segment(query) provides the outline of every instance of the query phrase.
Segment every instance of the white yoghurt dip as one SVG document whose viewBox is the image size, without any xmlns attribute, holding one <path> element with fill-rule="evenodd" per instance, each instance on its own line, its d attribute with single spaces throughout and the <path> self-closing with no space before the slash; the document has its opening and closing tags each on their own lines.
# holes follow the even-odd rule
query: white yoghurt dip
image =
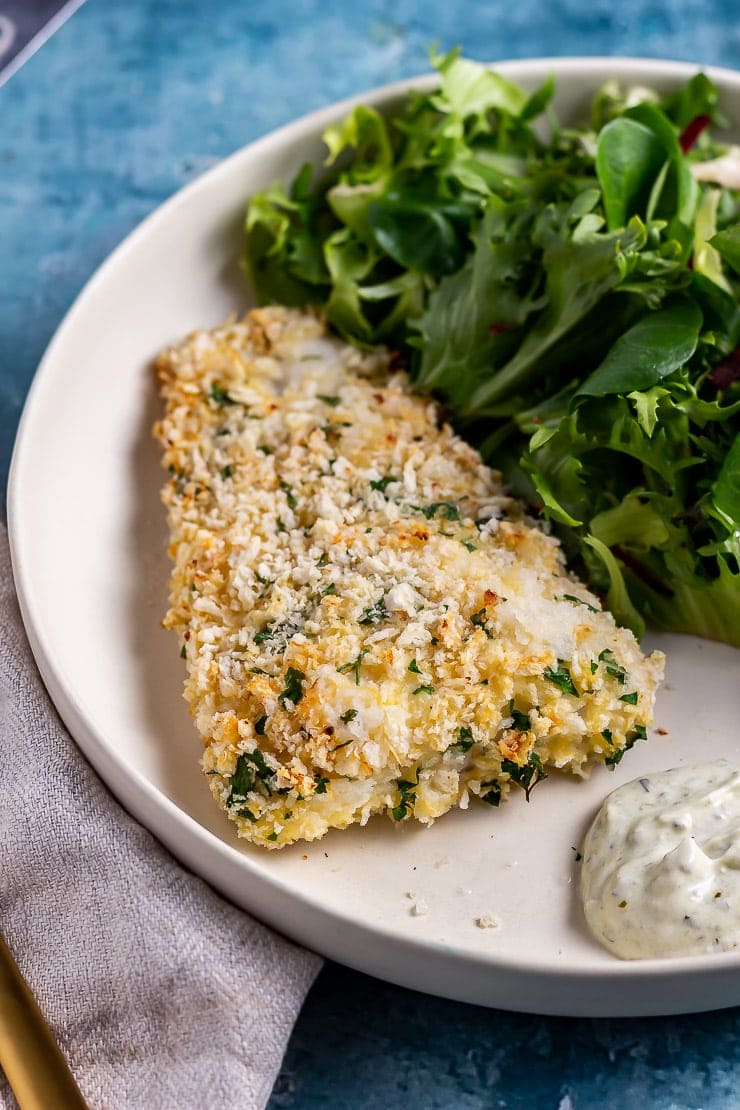
<svg viewBox="0 0 740 1110">
<path fill-rule="evenodd" d="M 724 759 L 705 764 L 650 774 L 620 787 L 607 797 L 584 842 L 581 876 L 581 895 L 587 923 L 598 941 L 622 959 L 696 955 L 740 949 L 740 772 Z"/>
</svg>

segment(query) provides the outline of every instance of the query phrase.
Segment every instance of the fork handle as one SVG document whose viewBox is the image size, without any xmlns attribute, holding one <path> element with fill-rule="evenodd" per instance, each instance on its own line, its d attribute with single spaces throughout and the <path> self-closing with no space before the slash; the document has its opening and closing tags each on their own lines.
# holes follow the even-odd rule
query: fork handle
<svg viewBox="0 0 740 1110">
<path fill-rule="evenodd" d="M 6 1075 L 21 1110 L 86 1110 L 86 1104 L 62 1054 L 28 986 L 22 976 L 5 942 L 0 935 L 0 1064 Z"/>
</svg>

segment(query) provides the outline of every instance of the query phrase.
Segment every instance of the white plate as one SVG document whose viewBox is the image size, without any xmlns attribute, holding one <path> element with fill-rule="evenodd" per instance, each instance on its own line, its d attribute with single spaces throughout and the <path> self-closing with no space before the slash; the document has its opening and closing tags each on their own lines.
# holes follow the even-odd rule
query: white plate
<svg viewBox="0 0 740 1110">
<path fill-rule="evenodd" d="M 160 347 L 197 326 L 210 326 L 249 303 L 237 265 L 245 198 L 275 178 L 289 179 L 304 160 L 320 157 L 320 131 L 353 101 L 318 112 L 250 145 L 183 190 L 140 226 L 91 279 L 60 327 L 41 364 L 25 409 L 13 459 L 9 506 L 13 563 L 24 618 L 39 666 L 60 713 L 87 756 L 121 801 L 183 861 L 237 903 L 302 943 L 354 967 L 413 988 L 486 1005 L 572 1015 L 658 1014 L 740 1004 L 740 955 L 623 964 L 598 947 L 585 930 L 575 896 L 577 869 L 574 849 L 607 791 L 641 773 L 721 755 L 736 759 L 737 700 L 732 681 L 738 657 L 729 647 L 682 637 L 653 638 L 668 654 L 667 682 L 659 698 L 656 723 L 668 732 L 637 747 L 614 774 L 600 768 L 588 783 L 550 780 L 527 805 L 521 795 L 497 811 L 479 805 L 444 817 L 430 830 L 394 826 L 384 818 L 306 846 L 271 854 L 237 842 L 231 826 L 214 805 L 198 767 L 200 745 L 181 698 L 182 668 L 175 640 L 158 625 L 166 603 L 166 535 L 157 493 L 162 479 L 150 429 L 158 411 L 150 360 Z M 554 71 L 563 114 L 584 110 L 594 89 L 608 76 L 667 89 L 694 72 L 696 67 L 668 63 L 568 59 L 500 64 L 499 70 L 530 89 Z M 740 120 L 740 76 L 716 70 L 727 116 Z M 388 106 L 408 87 L 408 82 L 358 98 Z M 499 928 L 480 929 L 474 920 L 488 912 L 500 922 Z M 413 901 L 426 903 L 426 914 L 412 915 Z"/>
</svg>

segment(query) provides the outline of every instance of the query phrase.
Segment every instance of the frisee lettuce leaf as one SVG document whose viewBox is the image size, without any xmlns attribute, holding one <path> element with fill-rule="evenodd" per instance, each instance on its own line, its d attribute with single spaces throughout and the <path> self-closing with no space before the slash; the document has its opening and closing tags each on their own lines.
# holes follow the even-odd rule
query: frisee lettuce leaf
<svg viewBox="0 0 740 1110">
<path fill-rule="evenodd" d="M 437 395 L 461 430 L 503 474 L 513 491 L 553 523 L 572 566 L 605 596 L 616 618 L 640 634 L 646 623 L 740 643 L 740 193 L 695 179 L 690 165 L 722 153 L 705 124 L 716 117 L 717 89 L 701 72 L 667 97 L 606 83 L 594 99 L 589 123 L 562 128 L 552 114 L 553 78 L 529 95 L 486 67 L 453 53 L 431 56 L 440 84 L 429 94 L 411 93 L 395 120 L 360 105 L 324 133 L 328 153 L 323 168 L 304 167 L 288 188 L 278 183 L 251 200 L 248 211 L 246 264 L 260 300 L 320 307 L 339 334 L 363 346 L 385 341 L 405 354 L 416 389 Z"/>
</svg>

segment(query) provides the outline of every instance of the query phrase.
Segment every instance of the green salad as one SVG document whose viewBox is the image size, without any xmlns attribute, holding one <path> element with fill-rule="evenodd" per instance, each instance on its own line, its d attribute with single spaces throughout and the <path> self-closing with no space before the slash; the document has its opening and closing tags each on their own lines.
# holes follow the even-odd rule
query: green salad
<svg viewBox="0 0 740 1110">
<path fill-rule="evenodd" d="M 440 83 L 431 93 L 411 93 L 392 120 L 361 106 L 323 134 L 328 154 L 323 168 L 304 167 L 287 190 L 278 183 L 252 199 L 247 216 L 247 268 L 257 296 L 264 302 L 319 306 L 338 333 L 360 345 L 386 343 L 402 352 L 416 388 L 440 398 L 452 422 L 503 475 L 510 489 L 553 523 L 572 566 L 603 594 L 619 621 L 641 635 L 645 623 L 740 644 L 740 191 L 723 185 L 710 164 L 723 152 L 710 133 L 722 126 L 714 84 L 700 72 L 670 97 L 606 84 L 592 100 L 590 119 L 577 128 L 560 126 L 552 110 L 553 79 L 530 96 L 486 67 L 453 53 L 432 58 Z"/>
</svg>

